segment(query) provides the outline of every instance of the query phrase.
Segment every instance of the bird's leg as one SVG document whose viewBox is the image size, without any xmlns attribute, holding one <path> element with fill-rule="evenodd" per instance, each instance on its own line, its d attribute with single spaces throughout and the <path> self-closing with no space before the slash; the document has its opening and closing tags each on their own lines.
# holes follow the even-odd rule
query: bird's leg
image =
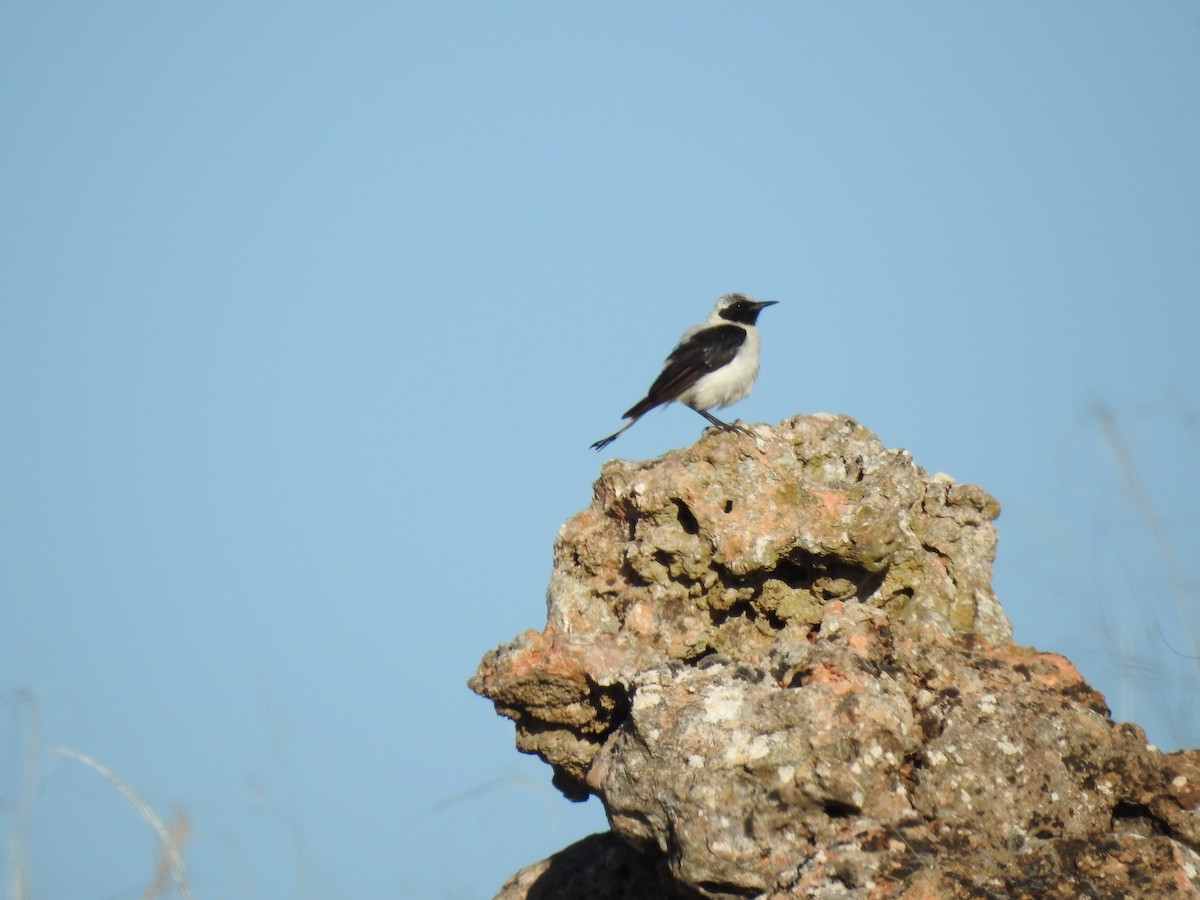
<svg viewBox="0 0 1200 900">
<path fill-rule="evenodd" d="M 719 419 L 708 412 L 708 411 L 694 407 L 691 407 L 715 426 L 724 429 L 731 429 L 733 426 Z"/>
<path fill-rule="evenodd" d="M 742 426 L 735 424 L 730 424 L 722 421 L 705 410 L 694 407 L 690 407 L 705 418 L 716 427 L 726 430 L 734 431 L 748 436 L 752 436 L 750 432 Z"/>
</svg>

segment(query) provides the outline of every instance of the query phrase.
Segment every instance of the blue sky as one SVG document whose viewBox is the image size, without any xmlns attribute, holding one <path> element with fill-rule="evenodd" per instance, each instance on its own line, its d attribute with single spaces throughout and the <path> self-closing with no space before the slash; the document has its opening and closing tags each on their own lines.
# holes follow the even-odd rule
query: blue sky
<svg viewBox="0 0 1200 900">
<path fill-rule="evenodd" d="M 110 785 L 54 747 L 85 753 L 118 773 L 166 817 L 183 809 L 192 823 L 186 856 L 193 893 L 206 897 L 484 897 L 515 870 L 605 825 L 599 804 L 561 801 L 543 764 L 512 750 L 512 727 L 464 687 L 484 651 L 543 621 L 552 540 L 561 522 L 586 505 L 602 457 L 588 449 L 643 392 L 675 339 L 728 290 L 780 301 L 763 315 L 764 368 L 754 395 L 730 413 L 755 422 L 815 411 L 850 414 L 927 467 L 985 487 L 1002 502 L 996 586 L 1021 642 L 1064 653 L 1162 747 L 1196 746 L 1197 567 L 1200 376 L 1200 12 L 1192 2 L 752 4 L 163 4 L 7 4 L 0 12 L 0 418 L 0 593 L 8 616 L 0 633 L 0 829 L 27 865 L 34 898 L 137 897 L 153 877 L 154 836 Z M 695 440 L 703 422 L 675 406 L 646 416 L 605 454 L 647 459 Z"/>
</svg>

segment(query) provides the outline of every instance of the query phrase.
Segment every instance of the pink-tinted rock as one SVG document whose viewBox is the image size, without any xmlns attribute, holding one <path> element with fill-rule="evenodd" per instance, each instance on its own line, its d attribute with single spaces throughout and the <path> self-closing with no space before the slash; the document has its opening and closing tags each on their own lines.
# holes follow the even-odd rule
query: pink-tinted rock
<svg viewBox="0 0 1200 900">
<path fill-rule="evenodd" d="M 849 419 L 818 416 L 753 428 L 754 436 L 714 431 L 694 446 L 641 465 L 616 460 L 605 466 L 591 506 L 564 525 L 556 544 L 547 625 L 487 654 L 471 685 L 517 722 L 517 745 L 552 764 L 556 784 L 572 799 L 598 795 L 613 829 L 513 877 L 503 898 L 632 897 L 1051 897 L 1200 896 L 1200 753 L 1164 755 L 1147 746 L 1140 728 L 1113 723 L 1103 702 L 1065 658 L 1016 646 L 990 585 L 998 505 L 983 490 L 928 474 Z M 582 880 L 595 879 L 596 894 L 574 894 Z"/>
</svg>

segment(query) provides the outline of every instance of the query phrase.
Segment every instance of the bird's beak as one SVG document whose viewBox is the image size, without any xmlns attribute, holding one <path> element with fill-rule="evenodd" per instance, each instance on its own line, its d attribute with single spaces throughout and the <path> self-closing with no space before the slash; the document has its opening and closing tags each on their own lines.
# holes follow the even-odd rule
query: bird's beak
<svg viewBox="0 0 1200 900">
<path fill-rule="evenodd" d="M 776 305 L 779 301 L 761 301 L 756 303 L 757 308 L 761 310 L 761 309 L 771 305 Z"/>
</svg>

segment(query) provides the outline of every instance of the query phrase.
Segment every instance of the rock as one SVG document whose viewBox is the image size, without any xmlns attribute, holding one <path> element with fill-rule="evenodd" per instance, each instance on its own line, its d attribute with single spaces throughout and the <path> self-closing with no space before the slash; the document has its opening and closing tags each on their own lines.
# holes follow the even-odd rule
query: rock
<svg viewBox="0 0 1200 900">
<path fill-rule="evenodd" d="M 591 506 L 564 525 L 556 542 L 546 627 L 488 653 L 470 685 L 517 722 L 517 746 L 551 763 L 555 784 L 571 799 L 599 796 L 613 828 L 513 877 L 502 897 L 1053 897 L 1200 896 L 1200 753 L 1159 754 L 1136 726 L 1112 722 L 1104 702 L 1065 658 L 1017 646 L 990 584 L 998 505 L 985 491 L 927 473 L 846 417 L 811 416 L 753 428 L 753 436 L 711 431 L 696 445 L 647 463 L 611 462 L 604 467 Z"/>
<path fill-rule="evenodd" d="M 496 896 L 495 900 L 645 900 L 672 896 L 654 860 L 640 853 L 611 833 L 591 835 L 549 858 L 525 868 L 509 879 Z"/>
</svg>

